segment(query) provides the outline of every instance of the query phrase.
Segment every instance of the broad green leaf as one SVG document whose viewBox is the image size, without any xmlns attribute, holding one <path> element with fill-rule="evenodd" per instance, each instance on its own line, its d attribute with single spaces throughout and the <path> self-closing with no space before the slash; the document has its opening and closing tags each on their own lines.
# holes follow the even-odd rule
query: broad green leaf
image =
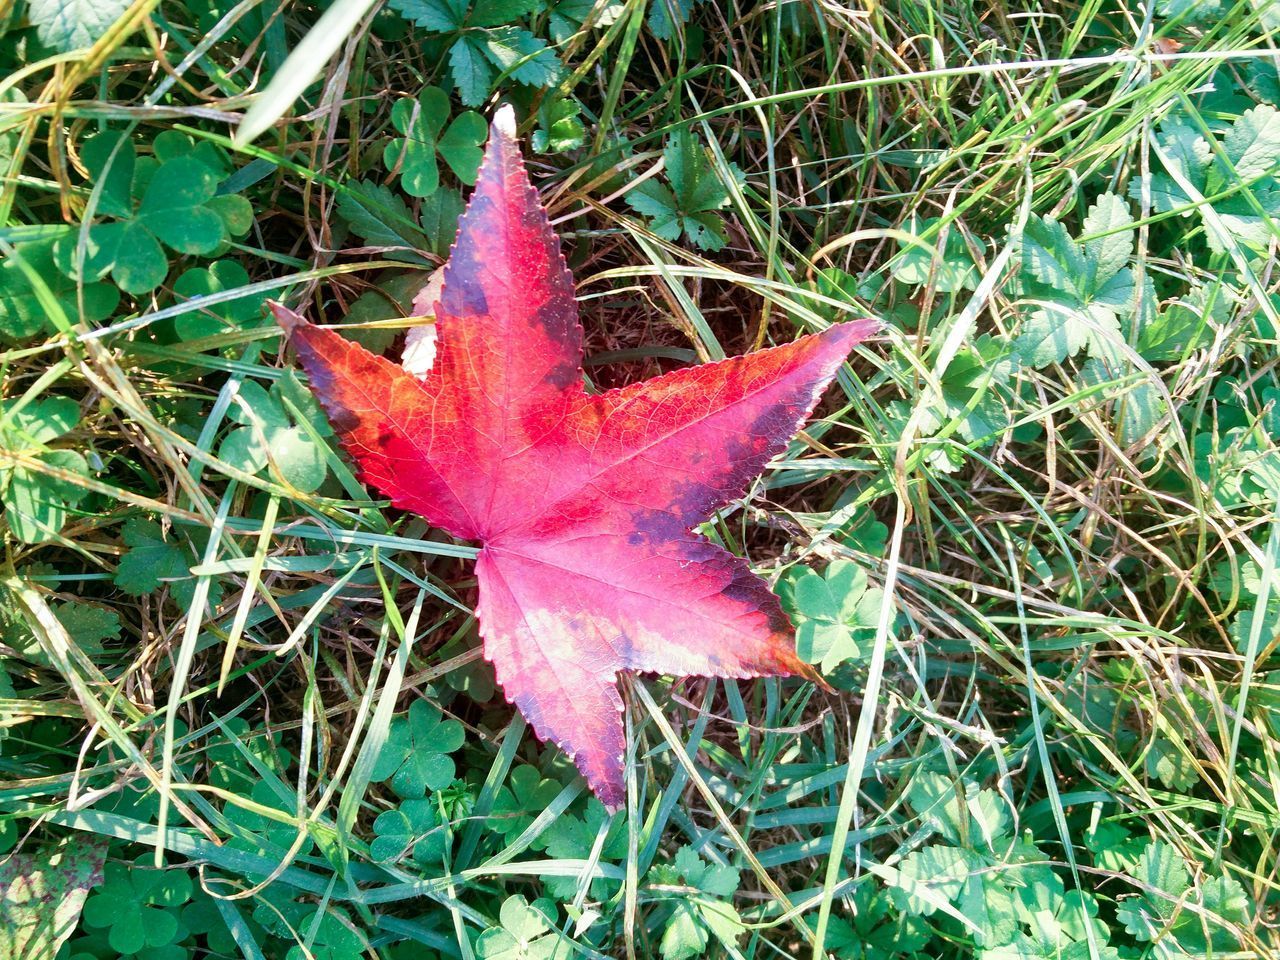
<svg viewBox="0 0 1280 960">
<path fill-rule="evenodd" d="M 654 36 L 661 40 L 669 40 L 677 36 L 682 27 L 688 20 L 694 6 L 704 0 L 650 0 L 647 23 Z"/>
<path fill-rule="evenodd" d="M 1213 334 L 1213 325 L 1224 326 L 1229 318 L 1226 289 L 1224 285 L 1195 286 L 1179 300 L 1169 304 L 1141 328 L 1136 346 L 1138 353 L 1149 362 L 1178 361 L 1211 341 Z"/>
<path fill-rule="evenodd" d="M 695 246 L 712 251 L 721 249 L 728 240 L 719 211 L 729 204 L 729 193 L 719 178 L 698 138 L 687 130 L 681 130 L 670 138 L 664 152 L 665 172 L 669 187 L 651 178 L 627 193 L 627 202 L 635 210 L 651 219 L 650 228 L 663 239 L 677 240 L 684 234 Z M 741 176 L 735 168 L 733 176 Z"/>
<path fill-rule="evenodd" d="M 1270 105 L 1262 104 L 1246 112 L 1235 121 L 1223 139 L 1223 147 L 1235 170 L 1236 177 L 1243 181 L 1251 181 L 1267 173 L 1275 173 L 1280 163 L 1280 111 Z"/>
<path fill-rule="evenodd" d="M 1080 367 L 1080 381 L 1086 385 L 1104 385 L 1130 379 L 1136 374 L 1142 377 L 1139 381 L 1126 383 L 1124 387 L 1109 391 L 1113 397 L 1113 409 L 1119 425 L 1119 437 L 1124 446 L 1143 445 L 1139 453 L 1140 458 L 1154 456 L 1160 448 L 1155 431 L 1168 409 L 1158 385 L 1152 381 L 1149 374 L 1135 365 L 1126 353 L 1112 346 L 1105 345 L 1095 350 L 1096 354 Z"/>
<path fill-rule="evenodd" d="M 449 32 L 460 29 L 466 17 L 468 0 L 388 0 L 388 6 L 413 23 L 430 31 Z"/>
<path fill-rule="evenodd" d="M 1025 229 L 1021 246 L 1023 270 L 1038 282 L 1056 291 L 1073 294 L 1082 294 L 1081 286 L 1086 276 L 1086 259 L 1077 247 L 1064 225 L 1050 217 L 1033 217 Z"/>
<path fill-rule="evenodd" d="M 514 23 L 543 9 L 543 0 L 474 0 L 470 13 L 467 17 L 467 24 L 474 27 L 496 27 Z"/>
<path fill-rule="evenodd" d="M 1178 900 L 1191 888 L 1191 876 L 1181 856 L 1174 847 L 1161 841 L 1151 841 L 1137 861 L 1134 877 L 1139 883 L 1143 892 L 1120 902 L 1116 915 L 1129 933 L 1141 941 L 1151 940 L 1158 936 L 1177 908 Z"/>
<path fill-rule="evenodd" d="M 1221 140 L 1221 148 L 1231 162 L 1234 172 L 1221 160 L 1198 130 L 1179 122 L 1163 125 L 1158 140 L 1163 153 L 1162 162 L 1180 173 L 1201 196 L 1209 196 L 1263 178 L 1247 188 L 1252 195 L 1252 199 L 1238 191 L 1214 204 L 1215 213 L 1232 240 L 1258 251 L 1264 250 L 1275 236 L 1274 220 L 1280 216 L 1280 187 L 1265 173 L 1274 173 L 1280 158 L 1280 112 L 1265 104 L 1248 111 L 1236 118 Z M 1149 187 L 1155 208 L 1160 211 L 1184 210 L 1186 215 L 1203 214 L 1192 206 L 1201 198 L 1190 194 L 1171 176 L 1163 173 L 1152 176 Z M 1216 253 L 1226 253 L 1227 245 L 1218 229 L 1208 228 L 1205 234 L 1210 249 Z M 1130 185 L 1130 196 L 1141 197 L 1143 181 L 1136 179 Z"/>
<path fill-rule="evenodd" d="M 505 75 L 525 85 L 536 87 L 547 87 L 558 81 L 561 71 L 561 65 L 553 50 L 546 43 L 526 30 L 515 27 L 501 27 L 483 31 L 483 50 L 490 61 Z"/>
<path fill-rule="evenodd" d="M 1132 215 L 1125 200 L 1116 194 L 1106 193 L 1099 196 L 1089 210 L 1082 227 L 1085 236 L 1102 235 L 1084 241 L 1085 254 L 1093 265 L 1093 280 L 1095 285 L 1105 283 L 1117 275 L 1128 263 L 1133 251 Z"/>
<path fill-rule="evenodd" d="M 479 106 L 487 97 L 492 86 L 496 73 L 488 57 L 482 34 L 465 34 L 452 45 L 448 55 L 451 72 L 461 102 L 468 106 Z"/>
<path fill-rule="evenodd" d="M 5 520 L 14 536 L 25 543 L 41 543 L 55 538 L 67 521 L 68 509 L 84 498 L 85 488 L 69 479 L 50 475 L 36 468 L 20 465 L 0 467 L 0 503 L 3 503 Z M 0 446 L 33 457 L 52 469 L 86 477 L 91 473 L 83 455 L 73 449 L 48 449 L 46 445 L 71 430 L 79 422 L 79 406 L 66 397 L 49 397 L 28 403 L 10 416 L 8 425 L 0 434 Z M 14 400 L 4 404 L 6 410 L 12 408 Z"/>
<path fill-rule="evenodd" d="M 131 0 L 28 0 L 27 15 L 30 22 L 37 27 L 37 33 L 43 43 L 59 51 L 67 51 L 92 47 L 125 12 L 131 5 Z"/>
<path fill-rule="evenodd" d="M 430 244 L 414 220 L 404 200 L 385 186 L 372 181 L 348 182 L 337 202 L 337 211 L 353 231 L 370 246 L 404 247 L 412 249 L 427 249 Z"/>
<path fill-rule="evenodd" d="M 966 238 L 957 225 L 948 229 L 945 247 L 940 258 L 935 258 L 932 252 L 916 245 L 900 243 L 901 251 L 894 260 L 893 276 L 901 282 L 916 285 L 931 283 L 938 291 L 952 293 L 976 287 L 980 277 Z M 905 228 L 915 236 L 930 234 L 940 218 L 926 218 L 918 221 L 913 219 Z M 986 252 L 986 244 L 974 235 L 970 239 L 980 255 Z"/>
<path fill-rule="evenodd" d="M 1137 292 L 1133 272 L 1122 264 L 1128 257 L 1129 241 L 1111 237 L 1081 244 L 1072 239 L 1064 226 L 1052 218 L 1032 217 L 1024 234 L 1022 248 L 1022 289 L 1031 306 L 1014 345 L 1020 360 L 1037 368 L 1062 362 L 1084 349 L 1093 356 L 1113 355 L 1120 337 L 1120 317 L 1132 314 Z M 1090 212 L 1094 231 L 1126 222 L 1127 211 L 1119 198 L 1108 195 Z"/>
<path fill-rule="evenodd" d="M 435 191 L 431 197 L 425 199 L 420 206 L 420 220 L 422 230 L 428 239 L 426 249 L 442 257 L 446 257 L 458 233 L 459 220 L 465 207 L 460 192 L 456 189 L 449 187 L 442 187 Z"/>
<path fill-rule="evenodd" d="M 185 546 L 173 540 L 166 540 L 160 526 L 153 521 L 135 516 L 125 523 L 122 532 L 123 543 L 128 549 L 120 558 L 113 578 L 117 587 L 129 594 L 140 595 L 157 590 L 163 584 L 167 584 L 171 594 L 180 607 L 187 608 L 191 604 L 195 583 L 189 571 L 195 560 Z M 209 589 L 209 604 L 216 606 L 223 590 L 216 580 Z"/>
<path fill-rule="evenodd" d="M 932 915 L 938 908 L 939 902 L 950 902 L 958 899 L 964 888 L 970 873 L 973 855 L 965 850 L 945 845 L 931 845 L 915 851 L 902 860 L 896 869 L 891 894 L 901 910 L 925 916 Z"/>
<path fill-rule="evenodd" d="M 581 147 L 585 141 L 586 132 L 580 116 L 580 107 L 576 102 L 566 97 L 547 97 L 540 103 L 538 112 L 539 129 L 534 132 L 531 143 L 535 151 L 546 153 L 561 153 Z"/>
<path fill-rule="evenodd" d="M 1019 932 L 1013 892 L 1005 884 L 998 873 L 972 873 L 967 877 L 957 901 L 957 905 L 961 912 L 978 927 L 975 938 L 980 947 L 994 947 L 1011 942 Z"/>
<path fill-rule="evenodd" d="M 595 0 L 559 0 L 549 5 L 549 31 L 552 38 L 557 44 L 564 44 L 581 29 L 594 10 L 595 14 L 590 25 L 595 28 L 606 28 L 613 25 L 624 12 L 626 5 L 620 0 L 610 0 L 604 3 L 599 3 Z"/>
<path fill-rule="evenodd" d="M 1164 738 L 1156 738 L 1149 749 L 1146 760 L 1146 770 L 1166 786 L 1177 790 L 1186 791 L 1199 780 L 1199 772 L 1188 754 L 1187 748 Z"/>
<path fill-rule="evenodd" d="M 558 859 L 586 859 L 591 855 L 602 830 L 604 834 L 599 857 L 604 862 L 619 862 L 627 856 L 627 834 L 625 818 L 610 815 L 598 800 L 591 798 L 582 816 L 567 814 L 556 819 L 538 840 L 545 841 L 547 854 Z M 544 881 L 545 888 L 549 894 L 565 901 L 572 900 L 576 895 L 579 883 L 576 877 L 548 877 Z M 590 895 L 596 899 L 607 899 L 619 889 L 620 881 L 597 877 L 590 884 Z"/>
</svg>

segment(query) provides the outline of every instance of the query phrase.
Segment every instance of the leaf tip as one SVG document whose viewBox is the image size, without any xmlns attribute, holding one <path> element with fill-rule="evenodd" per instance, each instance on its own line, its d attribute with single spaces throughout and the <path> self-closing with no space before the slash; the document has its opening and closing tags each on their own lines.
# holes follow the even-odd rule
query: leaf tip
<svg viewBox="0 0 1280 960">
<path fill-rule="evenodd" d="M 279 303 L 274 301 L 268 301 L 267 305 L 277 323 L 289 337 L 298 326 L 306 323 L 303 317 Z"/>
<path fill-rule="evenodd" d="M 514 140 L 516 136 L 516 121 L 513 107 L 509 104 L 503 104 L 494 113 L 491 124 L 494 135 Z"/>
<path fill-rule="evenodd" d="M 880 332 L 883 326 L 881 321 L 871 318 L 863 318 L 856 320 L 834 324 L 828 330 L 839 331 L 833 335 L 841 337 L 846 346 L 850 348 Z"/>
</svg>

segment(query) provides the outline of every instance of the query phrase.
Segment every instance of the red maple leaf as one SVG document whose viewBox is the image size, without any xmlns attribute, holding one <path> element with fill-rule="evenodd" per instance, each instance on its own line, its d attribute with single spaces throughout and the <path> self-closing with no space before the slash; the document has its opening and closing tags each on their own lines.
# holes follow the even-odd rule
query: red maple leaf
<svg viewBox="0 0 1280 960">
<path fill-rule="evenodd" d="M 852 347 L 876 329 L 873 320 L 846 323 L 773 349 L 681 370 L 600 395 L 585 392 L 581 362 L 583 346 L 571 275 L 520 157 L 509 108 L 496 116 L 485 159 L 445 271 L 436 311 L 439 353 L 425 380 L 280 306 L 273 307 L 344 447 L 357 463 L 365 483 L 458 538 L 479 541 L 477 614 L 486 653 L 504 690 L 542 738 L 552 740 L 572 757 L 602 802 L 616 808 L 623 799 L 624 732 L 616 680 L 619 670 L 738 678 L 815 673 L 795 655 L 792 627 L 769 586 L 740 559 L 690 530 L 736 499 L 796 432 Z"/>
</svg>

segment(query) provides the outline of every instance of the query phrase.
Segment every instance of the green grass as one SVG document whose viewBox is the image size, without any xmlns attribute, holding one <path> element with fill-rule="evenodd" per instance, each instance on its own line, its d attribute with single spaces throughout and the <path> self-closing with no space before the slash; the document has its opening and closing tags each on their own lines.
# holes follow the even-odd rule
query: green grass
<svg viewBox="0 0 1280 960">
<path fill-rule="evenodd" d="M 137 3 L 76 41 L 29 0 L 1 7 L 0 188 L 0 491 L 5 503 L 0 639 L 0 852 L 1 878 L 47 884 L 63 904 L 62 956 L 97 958 L 613 957 L 1074 958 L 1268 957 L 1274 955 L 1280 815 L 1279 378 L 1280 114 L 1274 3 L 877 4 L 508 4 L 457 31 L 412 24 L 389 6 L 360 21 L 327 62 L 284 65 L 323 12 L 361 3 Z M 472 618 L 474 551 L 369 499 L 261 310 L 265 297 L 285 298 L 380 350 L 394 349 L 417 286 L 446 250 L 464 188 L 448 155 L 429 197 L 410 196 L 402 164 L 386 163 L 395 103 L 432 85 L 450 93 L 452 115 L 514 101 L 534 173 L 576 273 L 592 382 L 609 387 L 858 316 L 882 317 L 885 335 L 859 349 L 800 440 L 710 532 L 773 580 L 836 694 L 801 683 L 633 678 L 625 689 L 632 769 L 626 809 L 609 819 L 558 751 L 541 746 L 493 686 Z M 523 54 L 480 84 L 451 72 L 453 43 L 522 43 Z M 195 183 L 206 170 L 211 190 L 150 221 L 149 182 Z M 296 102 L 253 97 L 280 74 L 308 84 Z M 246 108 L 268 124 L 250 144 L 231 140 Z M 113 222 L 155 235 L 103 252 Z M 430 766 L 427 788 L 408 787 L 395 758 Z M 830 599 L 815 606 L 795 584 L 816 576 Z M 133 155 L 134 185 L 109 172 Z"/>
</svg>

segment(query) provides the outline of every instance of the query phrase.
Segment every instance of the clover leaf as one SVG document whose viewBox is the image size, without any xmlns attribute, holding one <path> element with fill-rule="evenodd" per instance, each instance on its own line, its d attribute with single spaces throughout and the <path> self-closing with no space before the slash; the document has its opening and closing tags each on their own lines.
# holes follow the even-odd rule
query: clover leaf
<svg viewBox="0 0 1280 960">
<path fill-rule="evenodd" d="M 53 325 L 23 265 L 41 278 L 48 287 L 53 297 L 70 320 L 98 321 L 110 316 L 119 302 L 119 293 L 110 283 L 95 282 L 79 285 L 55 268 L 52 239 L 17 244 L 15 253 L 0 263 L 0 342 L 20 343 L 38 335 L 53 332 Z"/>
<path fill-rule="evenodd" d="M 449 785 L 455 775 L 455 764 L 449 754 L 461 747 L 464 741 L 464 729 L 457 720 L 443 718 L 441 711 L 426 701 L 420 700 L 414 703 L 405 714 L 394 720 L 371 775 L 372 782 L 390 781 L 391 788 L 399 796 L 406 799 L 422 798 L 429 791 L 439 790 Z"/>
<path fill-rule="evenodd" d="M 887 525 L 880 521 L 870 507 L 864 506 L 856 511 L 838 530 L 837 535 L 846 547 L 877 557 L 885 555 L 889 532 Z M 837 507 L 843 506 L 844 496 L 837 503 Z M 850 491 L 851 495 L 857 491 Z"/>
<path fill-rule="evenodd" d="M 297 813 L 292 802 L 283 795 L 281 789 L 261 779 L 252 788 L 249 798 L 256 806 L 278 812 L 288 819 L 277 818 L 248 807 L 228 802 L 224 808 L 224 816 L 232 825 L 232 837 L 228 845 L 266 857 L 277 857 L 294 848 L 295 843 L 299 843 L 295 854 L 305 856 L 313 850 L 314 844 L 309 835 L 298 841 L 300 827 L 297 823 Z"/>
<path fill-rule="evenodd" d="M 261 770 L 266 769 L 281 776 L 291 764 L 292 758 L 281 746 L 283 735 L 278 731 L 255 730 L 243 717 L 234 717 L 224 721 L 218 734 L 210 740 L 205 756 L 208 777 L 211 784 L 233 792 L 250 791 L 262 778 Z"/>
<path fill-rule="evenodd" d="M 223 249 L 231 237 L 246 234 L 252 223 L 252 208 L 243 197 L 219 194 L 219 184 L 225 179 L 227 168 L 215 146 L 203 144 L 196 148 L 185 136 L 158 137 L 155 158 L 138 158 L 133 144 L 119 131 L 107 131 L 90 138 L 83 146 L 82 157 L 100 194 L 96 214 L 110 219 L 94 223 L 88 228 L 81 270 L 80 231 L 71 232 L 55 241 L 53 253 L 60 270 L 73 279 L 99 280 L 108 275 L 123 292 L 144 295 L 159 286 L 168 274 L 169 262 L 165 247 L 179 254 L 212 255 Z"/>
<path fill-rule="evenodd" d="M 952 293 L 975 289 L 980 278 L 969 243 L 958 227 L 953 226 L 948 230 L 944 248 L 936 259 L 932 249 L 915 244 L 900 243 L 902 250 L 894 260 L 893 275 L 899 281 L 913 285 L 931 283 L 938 291 Z M 941 218 L 925 218 L 916 222 L 914 218 L 906 227 L 907 232 L 917 236 L 939 235 L 935 229 Z M 971 241 L 980 256 L 987 248 L 980 238 L 972 237 Z"/>
<path fill-rule="evenodd" d="M 537 767 L 522 765 L 513 770 L 495 798 L 488 824 L 488 828 L 512 841 L 532 824 L 534 820 L 560 793 L 561 787 L 556 781 L 543 778 Z M 545 832 L 533 841 L 532 848 L 537 849 L 544 847 L 547 841 Z"/>
<path fill-rule="evenodd" d="M 331 428 L 320 414 L 311 395 L 300 388 L 296 379 L 290 376 L 277 381 L 268 392 L 253 380 L 247 380 L 240 385 L 228 415 L 237 426 L 228 433 L 218 448 L 218 458 L 247 473 L 256 474 L 270 466 L 273 473 L 301 493 L 310 493 L 319 488 L 327 475 L 326 447 L 313 438 L 313 432 L 323 435 L 331 433 Z M 307 430 L 289 408 L 288 404 L 304 415 L 311 429 Z"/>
<path fill-rule="evenodd" d="M 580 116 L 581 106 L 567 97 L 547 97 L 540 103 L 538 113 L 539 128 L 532 134 L 532 148 L 541 153 L 561 153 L 581 147 L 585 141 L 586 131 Z"/>
<path fill-rule="evenodd" d="M 853 561 L 838 559 L 831 562 L 822 574 L 806 567 L 791 568 L 779 588 L 784 604 L 796 624 L 797 653 L 805 662 L 819 664 L 822 671 L 829 672 L 846 660 L 861 658 L 873 638 L 883 597 L 879 589 L 869 588 L 865 571 Z"/>
<path fill-rule="evenodd" d="M 196 340 L 238 329 L 244 329 L 269 323 L 261 310 L 267 295 L 260 293 L 248 295 L 180 315 L 174 321 L 175 330 L 181 340 Z M 233 260 L 218 260 L 205 267 L 196 267 L 183 272 L 173 284 L 174 293 L 184 301 L 237 289 L 248 285 L 251 281 L 247 272 L 240 262 Z"/>
<path fill-rule="evenodd" d="M 441 865 L 445 858 L 449 838 L 446 825 L 440 816 L 438 799 L 430 798 L 405 800 L 395 809 L 384 811 L 375 820 L 373 826 L 375 837 L 369 846 L 372 859 L 381 863 L 397 862 L 410 852 L 415 862 L 423 866 Z"/>
<path fill-rule="evenodd" d="M 153 869 L 142 866 L 141 862 L 131 864 L 112 862 L 105 865 L 103 881 L 85 903 L 83 915 L 86 926 L 107 929 L 110 946 L 121 954 L 136 953 L 147 947 L 162 947 L 180 940 L 187 935 L 178 909 L 191 898 L 192 881 L 184 869 Z"/>
<path fill-rule="evenodd" d="M 539 899 L 530 904 L 524 896 L 516 895 L 506 899 L 500 909 L 499 926 L 490 928 L 481 933 L 476 943 L 476 954 L 486 960 L 549 960 L 572 957 L 574 952 L 570 946 L 554 929 L 554 921 L 557 911 L 551 900 Z"/>
<path fill-rule="evenodd" d="M 276 937 L 293 943 L 285 955 L 285 960 L 358 960 L 365 955 L 367 943 L 345 910 L 331 906 L 324 910 L 314 904 L 291 901 L 274 892 L 278 887 L 270 887 L 253 912 L 254 920 Z"/>
<path fill-rule="evenodd" d="M 14 455 L 35 461 L 46 467 L 61 471 L 68 476 L 52 476 L 36 467 L 9 460 L 0 468 L 0 500 L 9 529 L 16 538 L 27 543 L 38 543 L 55 539 L 66 522 L 69 510 L 82 500 L 88 491 L 72 480 L 73 476 L 89 477 L 89 464 L 78 450 L 49 447 L 50 443 L 65 435 L 77 425 L 80 417 L 78 404 L 69 398 L 49 397 L 21 404 L 16 400 L 6 401 L 0 407 L 0 447 Z"/>
<path fill-rule="evenodd" d="M 645 181 L 627 194 L 627 202 L 637 212 L 650 218 L 650 229 L 658 236 L 671 241 L 677 241 L 682 235 L 700 249 L 719 251 L 727 242 L 727 236 L 719 210 L 728 205 L 730 196 L 697 137 L 687 130 L 681 130 L 670 138 L 664 152 L 666 186 L 655 177 Z M 741 181 L 741 172 L 731 164 L 730 173 Z"/>
<path fill-rule="evenodd" d="M 182 925 L 192 934 L 204 937 L 207 948 L 211 954 L 228 957 L 236 955 L 236 942 L 215 900 L 211 896 L 197 894 L 189 904 L 183 908 L 181 916 Z"/>
<path fill-rule="evenodd" d="M 392 107 L 391 118 L 394 127 L 404 136 L 392 140 L 384 150 L 384 163 L 391 170 L 399 169 L 403 189 L 412 196 L 429 197 L 439 186 L 438 154 L 463 183 L 470 185 L 475 183 L 482 154 L 482 147 L 487 138 L 487 126 L 482 116 L 474 111 L 465 111 L 449 122 L 451 108 L 447 92 L 436 87 L 426 87 L 417 98 L 402 98 Z"/>
</svg>

